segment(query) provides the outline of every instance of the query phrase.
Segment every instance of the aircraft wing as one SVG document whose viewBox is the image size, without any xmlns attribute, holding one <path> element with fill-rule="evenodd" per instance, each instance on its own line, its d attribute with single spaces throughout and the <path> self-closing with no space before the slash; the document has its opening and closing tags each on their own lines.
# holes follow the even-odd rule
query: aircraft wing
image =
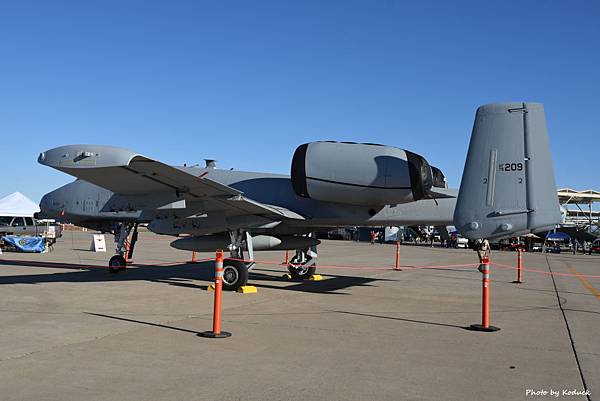
<svg viewBox="0 0 600 401">
<path fill-rule="evenodd" d="M 204 177 L 196 177 L 178 169 L 123 148 L 107 146 L 85 145 L 68 145 L 49 150 L 40 154 L 37 162 L 82 179 L 122 195 L 140 195 L 176 191 L 181 194 L 188 194 L 192 197 L 219 196 L 229 196 L 240 195 L 239 191 Z"/>
<path fill-rule="evenodd" d="M 49 150 L 40 154 L 38 158 L 39 163 L 53 168 L 107 189 L 118 194 L 133 197 L 142 196 L 163 198 L 165 194 L 175 194 L 177 198 L 187 199 L 191 201 L 202 201 L 213 210 L 224 210 L 230 215 L 257 214 L 296 219 L 303 219 L 303 217 L 289 210 L 260 203 L 242 196 L 242 192 L 208 178 L 209 170 L 197 176 L 123 148 L 97 145 L 67 145 Z"/>
</svg>

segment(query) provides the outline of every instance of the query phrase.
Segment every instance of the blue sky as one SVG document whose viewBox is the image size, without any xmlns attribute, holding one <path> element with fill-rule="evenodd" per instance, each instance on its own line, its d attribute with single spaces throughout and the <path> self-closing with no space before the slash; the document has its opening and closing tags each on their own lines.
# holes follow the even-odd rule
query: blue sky
<svg viewBox="0 0 600 401">
<path fill-rule="evenodd" d="M 216 158 L 222 168 L 288 173 L 295 146 L 313 140 L 340 140 L 383 143 L 418 152 L 444 171 L 452 187 L 458 187 L 476 107 L 489 102 L 523 100 L 545 103 L 558 187 L 600 188 L 598 153 L 600 149 L 600 3 L 593 1 L 409 2 L 408 1 L 140 1 L 4 2 L 0 4 L 0 165 L 3 170 L 0 197 L 19 190 L 36 201 L 45 193 L 73 178 L 37 164 L 37 153 L 62 144 L 89 143 L 120 145 L 172 164 L 201 163 L 204 158 Z"/>
</svg>

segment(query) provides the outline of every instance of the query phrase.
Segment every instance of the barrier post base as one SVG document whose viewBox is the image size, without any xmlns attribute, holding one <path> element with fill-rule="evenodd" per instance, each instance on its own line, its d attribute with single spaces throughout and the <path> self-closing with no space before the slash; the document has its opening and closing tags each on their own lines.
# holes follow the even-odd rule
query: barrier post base
<svg viewBox="0 0 600 401">
<path fill-rule="evenodd" d="M 524 282 L 517 280 L 511 282 L 517 284 L 521 284 Z"/>
<path fill-rule="evenodd" d="M 500 328 L 493 326 L 488 326 L 486 327 L 480 324 L 471 324 L 468 329 L 472 331 L 492 332 L 498 331 L 501 329 Z"/>
<path fill-rule="evenodd" d="M 206 338 L 226 338 L 231 337 L 232 334 L 229 332 L 221 331 L 221 332 L 217 334 L 212 331 L 207 331 L 203 332 L 197 333 L 197 337 L 198 336 Z"/>
</svg>

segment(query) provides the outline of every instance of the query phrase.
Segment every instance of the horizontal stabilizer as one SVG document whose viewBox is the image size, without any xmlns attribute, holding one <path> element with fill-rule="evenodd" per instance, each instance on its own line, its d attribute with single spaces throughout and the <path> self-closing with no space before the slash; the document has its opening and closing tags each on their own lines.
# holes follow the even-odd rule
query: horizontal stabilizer
<svg viewBox="0 0 600 401">
<path fill-rule="evenodd" d="M 481 106 L 477 111 L 454 216 L 455 227 L 466 237 L 472 239 L 486 238 L 490 239 L 520 235 L 544 228 L 551 228 L 560 222 L 560 214 L 543 105 L 536 103 L 507 103 Z"/>
<path fill-rule="evenodd" d="M 432 187 L 428 192 L 428 196 L 433 199 L 450 198 L 456 198 L 457 194 L 456 189 L 455 189 Z"/>
</svg>

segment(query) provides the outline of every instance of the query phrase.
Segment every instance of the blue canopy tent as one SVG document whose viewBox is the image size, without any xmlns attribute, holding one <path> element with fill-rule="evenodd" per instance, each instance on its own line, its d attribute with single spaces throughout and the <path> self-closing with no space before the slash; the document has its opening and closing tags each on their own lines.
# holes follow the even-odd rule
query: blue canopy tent
<svg viewBox="0 0 600 401">
<path fill-rule="evenodd" d="M 571 242 L 571 238 L 568 234 L 561 232 L 548 232 L 545 239 L 544 244 L 543 251 L 548 252 L 557 253 L 561 253 L 561 242 L 563 246 Z"/>
<path fill-rule="evenodd" d="M 567 234 L 562 232 L 549 232 L 546 236 L 546 241 L 570 241 L 571 237 Z"/>
</svg>

